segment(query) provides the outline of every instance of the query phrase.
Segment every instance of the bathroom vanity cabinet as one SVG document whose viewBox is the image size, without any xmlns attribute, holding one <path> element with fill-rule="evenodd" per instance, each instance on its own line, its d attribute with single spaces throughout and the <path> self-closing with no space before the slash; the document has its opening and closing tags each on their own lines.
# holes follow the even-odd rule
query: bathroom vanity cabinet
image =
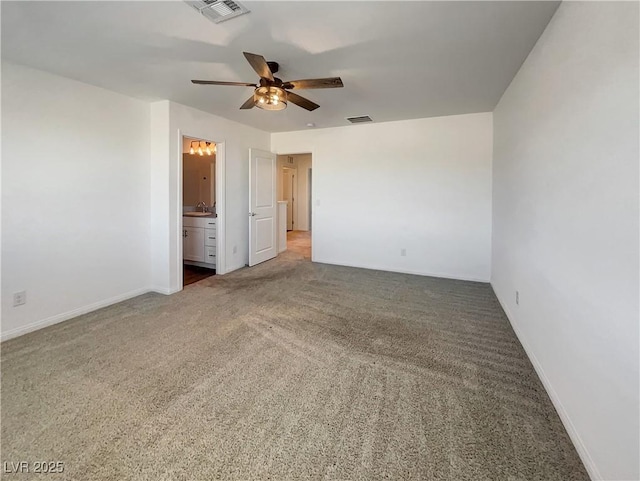
<svg viewBox="0 0 640 481">
<path fill-rule="evenodd" d="M 217 219 L 213 217 L 193 217 L 183 216 L 183 259 L 185 263 L 215 269 L 216 265 L 216 223 Z"/>
</svg>

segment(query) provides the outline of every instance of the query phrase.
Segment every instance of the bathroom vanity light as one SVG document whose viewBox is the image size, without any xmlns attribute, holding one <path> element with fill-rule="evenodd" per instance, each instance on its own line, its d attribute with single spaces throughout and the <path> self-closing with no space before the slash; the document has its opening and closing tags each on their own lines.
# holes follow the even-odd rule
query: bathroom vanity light
<svg viewBox="0 0 640 481">
<path fill-rule="evenodd" d="M 191 141 L 189 153 L 194 156 L 196 153 L 201 156 L 207 155 L 210 156 L 216 153 L 217 149 L 216 145 L 211 142 L 201 141 Z"/>
</svg>

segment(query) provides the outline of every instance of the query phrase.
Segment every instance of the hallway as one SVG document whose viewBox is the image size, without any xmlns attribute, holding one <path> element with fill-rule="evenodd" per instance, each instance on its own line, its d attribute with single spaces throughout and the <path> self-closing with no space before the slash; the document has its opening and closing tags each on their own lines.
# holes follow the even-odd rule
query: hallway
<svg viewBox="0 0 640 481">
<path fill-rule="evenodd" d="M 301 255 L 306 259 L 311 260 L 311 231 L 304 231 L 294 230 L 287 232 L 287 249 L 293 252 L 297 253 Z"/>
</svg>

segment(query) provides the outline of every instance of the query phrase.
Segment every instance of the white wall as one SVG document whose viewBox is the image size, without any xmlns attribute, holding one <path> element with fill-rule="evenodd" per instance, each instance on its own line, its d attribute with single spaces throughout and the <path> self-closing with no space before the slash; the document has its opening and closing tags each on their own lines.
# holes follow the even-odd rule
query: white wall
<svg viewBox="0 0 640 481">
<path fill-rule="evenodd" d="M 563 2 L 494 112 L 495 143 L 493 213 L 493 257 L 492 284 L 511 321 L 548 390 L 593 479 L 634 480 L 639 478 L 638 324 L 639 320 L 639 233 L 638 3 Z M 515 304 L 515 290 L 520 291 L 520 304 Z"/>
<path fill-rule="evenodd" d="M 2 340 L 144 292 L 148 288 L 150 275 L 149 238 L 149 105 L 109 91 L 32 69 L 3 62 L 2 69 Z M 27 305 L 13 308 L 13 293 L 27 290 Z"/>
<path fill-rule="evenodd" d="M 167 101 L 153 102 L 150 107 L 150 155 L 151 159 L 150 188 L 150 224 L 151 238 L 150 242 L 151 264 L 151 285 L 153 290 L 166 294 L 172 293 L 171 284 L 170 227 L 170 196 L 169 189 L 171 165 L 170 136 L 170 115 L 169 111 L 170 103 Z"/>
<path fill-rule="evenodd" d="M 272 134 L 272 150 L 279 154 L 310 151 L 313 156 L 313 261 L 453 278 L 488 281 L 490 273 L 492 128 L 492 113 L 482 113 L 436 118 L 349 126 L 336 128 Z M 401 256 L 401 249 L 406 249 L 406 257 Z"/>
<path fill-rule="evenodd" d="M 182 135 L 218 142 L 217 160 L 226 159 L 218 165 L 224 164 L 223 178 L 226 187 L 223 193 L 226 215 L 218 221 L 225 223 L 218 228 L 219 239 L 226 239 L 226 264 L 221 274 L 243 267 L 248 261 L 248 204 L 249 148 L 270 149 L 270 134 L 208 113 L 168 101 L 152 103 L 152 118 L 158 126 L 152 129 L 152 146 L 157 138 L 160 147 L 152 154 L 152 170 L 154 174 L 152 181 L 152 204 L 156 219 L 152 226 L 152 250 L 158 254 L 154 259 L 160 267 L 154 268 L 153 286 L 158 292 L 170 293 L 179 290 L 181 285 L 182 247 L 180 232 L 182 206 L 181 177 Z"/>
</svg>

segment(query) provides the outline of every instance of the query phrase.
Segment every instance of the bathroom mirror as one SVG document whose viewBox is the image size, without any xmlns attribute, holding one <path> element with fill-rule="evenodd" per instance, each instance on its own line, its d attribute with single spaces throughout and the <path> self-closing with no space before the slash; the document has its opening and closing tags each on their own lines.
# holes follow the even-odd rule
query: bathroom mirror
<svg viewBox="0 0 640 481">
<path fill-rule="evenodd" d="M 183 160 L 183 208 L 186 210 L 194 210 L 197 203 L 204 202 L 209 208 L 215 203 L 215 163 L 216 161 L 215 144 L 211 142 L 198 139 L 192 139 L 184 137 Z M 200 145 L 203 145 L 203 151 L 199 153 Z M 210 153 L 206 152 L 208 147 Z"/>
</svg>

